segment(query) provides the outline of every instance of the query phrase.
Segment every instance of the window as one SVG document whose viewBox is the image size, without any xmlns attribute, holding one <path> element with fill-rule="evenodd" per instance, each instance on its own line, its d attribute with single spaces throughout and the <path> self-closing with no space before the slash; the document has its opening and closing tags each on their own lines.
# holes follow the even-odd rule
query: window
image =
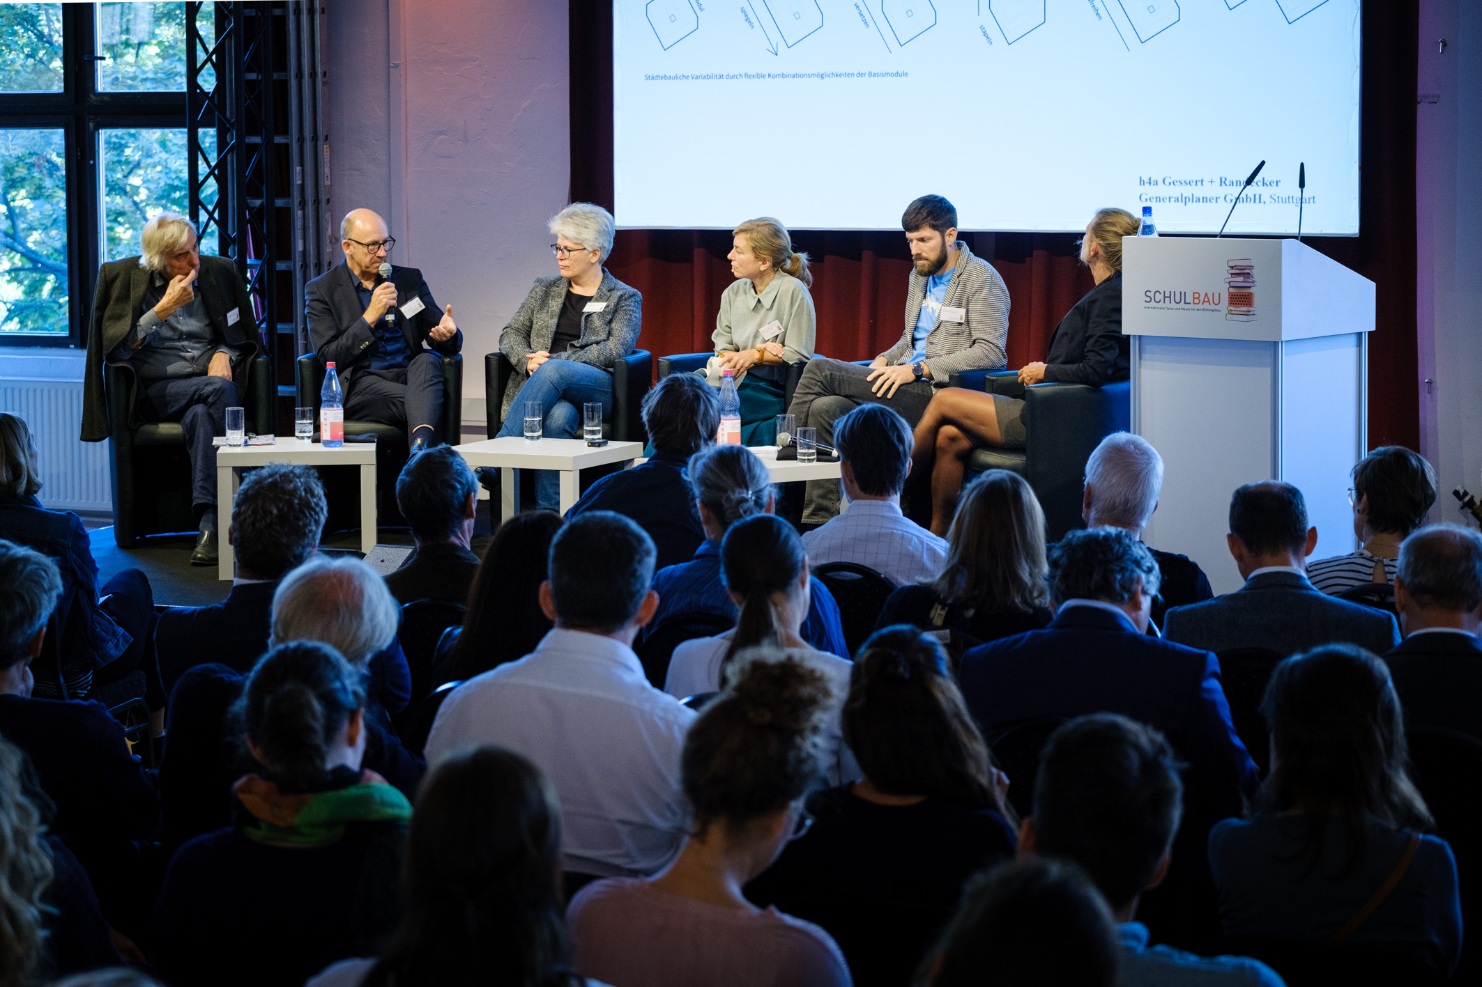
<svg viewBox="0 0 1482 987">
<path fill-rule="evenodd" d="M 163 209 L 189 214 L 189 148 L 186 128 L 188 72 L 186 18 L 195 10 L 204 35 L 211 36 L 214 12 L 212 4 L 110 2 L 91 5 L 71 3 L 0 4 L 0 196 L 0 343 L 85 345 L 88 299 L 84 298 L 99 263 L 137 254 L 139 233 L 145 223 Z M 201 243 L 203 252 L 216 253 L 216 236 L 210 232 Z M 201 197 L 214 200 L 215 189 L 207 186 Z"/>
</svg>

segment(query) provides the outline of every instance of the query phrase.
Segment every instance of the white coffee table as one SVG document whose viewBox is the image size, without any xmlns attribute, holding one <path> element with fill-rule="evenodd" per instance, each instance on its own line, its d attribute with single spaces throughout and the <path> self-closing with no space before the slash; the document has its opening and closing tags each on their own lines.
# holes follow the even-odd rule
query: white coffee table
<svg viewBox="0 0 1482 987">
<path fill-rule="evenodd" d="M 812 480 L 837 480 L 840 476 L 840 464 L 836 461 L 819 460 L 813 463 L 800 463 L 795 460 L 781 460 L 777 459 L 778 449 L 774 446 L 759 446 L 748 448 L 764 462 L 774 483 L 797 482 Z"/>
<path fill-rule="evenodd" d="M 580 498 L 579 473 L 581 469 L 634 460 L 642 455 L 643 443 L 610 441 L 606 446 L 590 447 L 581 439 L 542 438 L 531 442 L 521 437 L 502 437 L 458 445 L 455 449 L 471 467 L 496 467 L 501 469 L 501 518 L 505 521 L 519 512 L 519 486 L 518 473 L 519 469 L 554 470 L 560 473 L 559 511 L 563 514 Z"/>
<path fill-rule="evenodd" d="M 340 448 L 326 448 L 317 443 L 292 437 L 278 436 L 274 445 L 230 447 L 216 446 L 218 480 L 219 580 L 233 579 L 234 552 L 228 537 L 231 509 L 240 485 L 238 470 L 275 463 L 316 466 L 360 466 L 360 497 L 361 551 L 369 554 L 377 544 L 376 465 L 376 444 L 372 442 L 348 442 Z"/>
</svg>

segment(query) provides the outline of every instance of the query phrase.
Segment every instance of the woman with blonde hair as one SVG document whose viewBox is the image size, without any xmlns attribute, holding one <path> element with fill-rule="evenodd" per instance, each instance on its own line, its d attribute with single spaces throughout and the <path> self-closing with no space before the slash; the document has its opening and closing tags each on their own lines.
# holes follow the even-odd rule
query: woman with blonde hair
<svg viewBox="0 0 1482 987">
<path fill-rule="evenodd" d="M 1080 261 L 1088 266 L 1096 285 L 1068 311 L 1051 337 L 1046 360 L 1028 363 L 1017 373 L 1020 386 L 1045 382 L 1077 383 L 1096 387 L 1128 378 L 1130 342 L 1122 333 L 1122 238 L 1137 235 L 1140 223 L 1130 212 L 1115 208 L 1103 208 L 1093 216 L 1080 243 Z M 931 477 L 932 531 L 942 536 L 947 531 L 965 475 L 967 458 L 978 445 L 1022 450 L 1026 439 L 1023 398 L 950 387 L 936 392 L 915 430 L 912 473 L 919 478 Z"/>
<path fill-rule="evenodd" d="M 812 359 L 817 323 L 809 288 L 813 280 L 806 253 L 794 252 L 788 231 L 777 219 L 763 217 L 744 221 L 733 230 L 733 248 L 727 256 L 736 279 L 723 293 L 712 339 L 718 368 L 713 383 L 718 384 L 721 368 L 733 370 L 741 399 L 742 445 L 771 445 L 775 436 L 775 417 L 785 411 L 784 395 L 789 366 Z"/>
</svg>

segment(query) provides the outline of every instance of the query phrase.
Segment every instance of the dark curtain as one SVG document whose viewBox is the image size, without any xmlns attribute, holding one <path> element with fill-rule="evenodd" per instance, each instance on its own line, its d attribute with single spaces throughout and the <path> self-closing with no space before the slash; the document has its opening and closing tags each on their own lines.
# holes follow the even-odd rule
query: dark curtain
<svg viewBox="0 0 1482 987">
<path fill-rule="evenodd" d="M 1415 88 L 1418 53 L 1418 11 L 1414 4 L 1370 2 L 1363 4 L 1360 234 L 1357 238 L 1312 237 L 1305 242 L 1377 283 L 1376 331 L 1370 335 L 1369 444 L 1419 445 L 1416 325 Z M 903 232 L 796 231 L 793 249 L 809 252 L 815 279 L 812 291 L 818 315 L 817 352 L 843 359 L 867 359 L 889 347 L 902 335 L 909 260 Z M 643 292 L 644 324 L 640 345 L 657 355 L 708 350 L 721 293 L 732 280 L 726 259 L 731 237 L 724 231 L 633 230 L 620 233 L 607 266 L 615 276 Z M 963 233 L 973 251 L 993 263 L 1008 285 L 1012 304 L 1007 358 L 1010 368 L 1044 357 L 1050 335 L 1063 314 L 1093 283 L 1077 262 L 1073 234 L 979 233 Z M 571 198 L 613 206 L 611 2 L 570 0 Z M 694 149 L 695 167 L 724 171 L 735 157 L 731 149 Z M 827 167 L 820 162 L 797 162 L 798 169 Z M 1319 176 L 1310 176 L 1309 192 L 1320 191 Z M 1231 162 L 1231 171 L 1245 170 L 1252 162 Z M 1138 212 L 1137 202 L 1116 203 Z"/>
</svg>

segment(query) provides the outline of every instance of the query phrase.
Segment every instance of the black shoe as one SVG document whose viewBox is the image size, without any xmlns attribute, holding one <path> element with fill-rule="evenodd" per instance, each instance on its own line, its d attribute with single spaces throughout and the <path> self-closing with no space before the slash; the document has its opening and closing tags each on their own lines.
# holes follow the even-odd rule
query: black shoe
<svg viewBox="0 0 1482 987">
<path fill-rule="evenodd" d="M 197 566 L 215 566 L 219 564 L 218 538 L 216 530 L 202 530 L 199 534 L 195 547 L 190 557 L 190 564 Z"/>
</svg>

